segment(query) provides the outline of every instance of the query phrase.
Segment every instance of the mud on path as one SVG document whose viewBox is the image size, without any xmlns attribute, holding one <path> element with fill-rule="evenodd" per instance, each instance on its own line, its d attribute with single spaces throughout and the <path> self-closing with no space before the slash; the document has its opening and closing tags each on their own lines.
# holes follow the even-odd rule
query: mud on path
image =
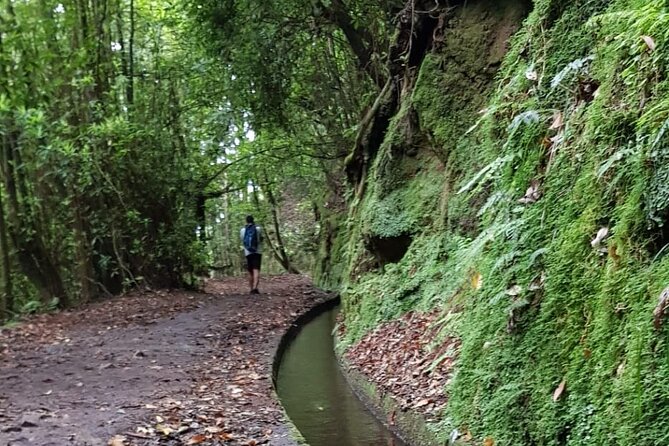
<svg viewBox="0 0 669 446">
<path fill-rule="evenodd" d="M 280 407 L 272 396 L 271 360 L 279 338 L 298 314 L 329 296 L 312 287 L 308 279 L 300 276 L 280 276 L 264 280 L 260 295 L 247 295 L 245 280 L 208 281 L 205 293 L 171 292 L 166 291 L 137 294 L 91 305 L 76 311 L 33 317 L 16 328 L 0 330 L 0 446 L 196 445 L 247 445 L 268 444 L 281 446 L 293 444 Z"/>
</svg>

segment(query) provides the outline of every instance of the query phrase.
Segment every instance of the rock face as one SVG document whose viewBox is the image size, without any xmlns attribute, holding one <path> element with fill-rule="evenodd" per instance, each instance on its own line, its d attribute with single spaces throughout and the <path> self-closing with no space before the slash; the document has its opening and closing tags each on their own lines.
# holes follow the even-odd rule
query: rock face
<svg viewBox="0 0 669 446">
<path fill-rule="evenodd" d="M 447 440 L 456 429 L 461 442 L 523 445 L 662 444 L 667 431 L 663 415 L 669 405 L 667 324 L 659 323 L 658 297 L 669 283 L 667 163 L 667 99 L 669 50 L 662 46 L 669 23 L 663 1 L 575 1 L 540 0 L 533 2 L 473 0 L 465 2 L 409 2 L 399 15 L 395 41 L 389 52 L 388 82 L 362 122 L 356 144 L 346 168 L 352 192 L 347 217 L 334 222 L 320 275 L 342 285 L 344 316 L 341 348 L 360 352 L 360 340 L 380 325 L 415 309 L 433 314 L 434 341 L 424 346 L 427 356 L 457 339 L 454 378 L 444 386 L 444 411 L 434 417 L 435 428 Z M 369 352 L 384 339 L 377 336 L 362 341 Z"/>
</svg>

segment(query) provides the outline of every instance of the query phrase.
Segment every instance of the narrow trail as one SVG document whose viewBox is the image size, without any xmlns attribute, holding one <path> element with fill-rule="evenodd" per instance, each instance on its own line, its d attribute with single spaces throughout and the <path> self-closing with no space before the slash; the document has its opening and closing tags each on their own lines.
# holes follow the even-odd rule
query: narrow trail
<svg viewBox="0 0 669 446">
<path fill-rule="evenodd" d="M 131 295 L 92 305 L 76 311 L 35 317 L 15 328 L 0 330 L 0 446 L 35 446 L 168 445 L 201 444 L 251 445 L 266 444 L 285 446 L 292 444 L 281 408 L 272 396 L 271 375 L 272 356 L 281 335 L 299 313 L 328 297 L 302 276 L 280 276 L 264 280 L 261 296 L 245 295 L 245 280 L 208 281 L 204 293 L 171 292 L 163 291 Z"/>
</svg>

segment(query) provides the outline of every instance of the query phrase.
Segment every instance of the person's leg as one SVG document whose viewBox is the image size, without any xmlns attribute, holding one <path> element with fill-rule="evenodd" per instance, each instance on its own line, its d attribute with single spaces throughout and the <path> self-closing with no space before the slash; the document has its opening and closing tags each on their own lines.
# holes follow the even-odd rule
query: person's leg
<svg viewBox="0 0 669 446">
<path fill-rule="evenodd" d="M 253 289 L 258 289 L 259 282 L 260 276 L 260 270 L 258 269 L 254 269 L 253 272 Z"/>
<path fill-rule="evenodd" d="M 252 260 L 250 256 L 246 256 L 247 268 L 248 275 L 249 289 L 252 291 L 254 288 L 254 276 L 253 269 Z"/>
<path fill-rule="evenodd" d="M 259 293 L 258 288 L 260 278 L 260 274 L 262 255 L 260 254 L 253 254 L 250 258 L 249 266 L 253 269 L 253 274 L 252 293 L 256 294 Z"/>
</svg>

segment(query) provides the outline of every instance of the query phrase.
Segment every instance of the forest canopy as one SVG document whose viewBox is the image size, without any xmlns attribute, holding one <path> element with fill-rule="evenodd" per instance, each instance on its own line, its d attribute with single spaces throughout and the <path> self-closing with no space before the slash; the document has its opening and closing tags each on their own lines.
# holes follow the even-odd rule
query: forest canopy
<svg viewBox="0 0 669 446">
<path fill-rule="evenodd" d="M 140 285 L 169 286 L 195 285 L 197 275 L 212 267 L 229 271 L 239 266 L 238 240 L 233 236 L 245 213 L 254 212 L 270 229 L 270 243 L 279 268 L 295 271 L 310 265 L 317 246 L 318 218 L 330 207 L 341 206 L 343 162 L 354 140 L 359 115 L 384 82 L 383 62 L 393 15 L 397 13 L 397 2 L 283 1 L 70 0 L 5 1 L 0 4 L 0 225 L 1 317 L 54 306 L 63 308 Z"/>
</svg>

